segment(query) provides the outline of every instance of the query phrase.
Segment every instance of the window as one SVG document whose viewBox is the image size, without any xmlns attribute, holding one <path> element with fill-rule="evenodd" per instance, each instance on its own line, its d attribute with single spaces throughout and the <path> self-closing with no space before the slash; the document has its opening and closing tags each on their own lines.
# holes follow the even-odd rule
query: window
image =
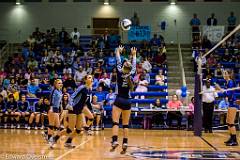
<svg viewBox="0 0 240 160">
<path fill-rule="evenodd" d="M 42 2 L 42 0 L 24 0 L 24 2 Z"/>
</svg>

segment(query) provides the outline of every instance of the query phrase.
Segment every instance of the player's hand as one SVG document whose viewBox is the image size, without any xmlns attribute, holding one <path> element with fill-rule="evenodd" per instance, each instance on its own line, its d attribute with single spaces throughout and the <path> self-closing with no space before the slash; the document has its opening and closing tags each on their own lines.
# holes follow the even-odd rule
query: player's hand
<svg viewBox="0 0 240 160">
<path fill-rule="evenodd" d="M 122 52 L 124 48 L 125 47 L 121 45 L 120 44 L 118 48 L 117 48 L 119 53 L 123 53 Z"/>
<path fill-rule="evenodd" d="M 135 56 L 136 56 L 137 50 L 137 48 L 136 47 L 132 47 L 131 50 L 132 55 Z"/>
</svg>

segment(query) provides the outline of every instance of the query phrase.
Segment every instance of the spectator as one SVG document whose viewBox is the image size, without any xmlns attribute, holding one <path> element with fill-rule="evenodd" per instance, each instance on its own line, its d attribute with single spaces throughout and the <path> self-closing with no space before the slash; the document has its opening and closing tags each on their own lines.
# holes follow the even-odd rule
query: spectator
<svg viewBox="0 0 240 160">
<path fill-rule="evenodd" d="M 203 78 L 208 79 L 212 79 L 214 75 L 213 71 L 209 66 L 207 63 L 205 70 L 203 70 Z"/>
<path fill-rule="evenodd" d="M 108 66 L 112 67 L 116 65 L 116 57 L 115 57 L 113 52 L 111 50 L 110 55 L 108 58 L 108 64 L 107 62 Z"/>
<path fill-rule="evenodd" d="M 63 70 L 63 74 L 72 74 L 72 69 L 70 65 L 66 65 L 64 69 Z"/>
<path fill-rule="evenodd" d="M 163 74 L 163 70 L 159 70 L 158 74 L 155 76 L 155 80 L 156 80 L 155 84 L 158 85 L 162 86 L 166 83 L 164 82 L 165 80 L 165 76 Z"/>
<path fill-rule="evenodd" d="M 192 20 L 191 18 L 190 24 L 192 28 L 192 35 L 193 39 L 198 39 L 199 35 L 200 35 L 200 31 L 199 27 L 201 24 L 200 19 L 198 18 L 196 13 L 194 13 L 193 16 Z"/>
<path fill-rule="evenodd" d="M 109 92 L 106 96 L 106 99 L 105 104 L 109 106 L 112 106 L 115 100 L 116 96 L 116 95 L 110 87 Z"/>
<path fill-rule="evenodd" d="M 30 60 L 28 62 L 27 67 L 31 69 L 32 70 L 38 69 L 38 62 L 32 57 L 30 57 Z"/>
<path fill-rule="evenodd" d="M 148 73 L 151 72 L 152 66 L 150 62 L 149 62 L 147 57 L 146 56 L 143 60 L 142 64 L 142 68 L 145 69 Z"/>
<path fill-rule="evenodd" d="M 236 20 L 237 20 L 235 16 L 234 17 L 234 12 L 230 12 L 230 15 L 227 20 L 228 24 L 228 32 L 231 32 L 236 26 Z"/>
<path fill-rule="evenodd" d="M 66 32 L 64 27 L 62 27 L 62 31 L 59 32 L 59 41 L 65 43 L 65 45 L 68 41 L 68 33 Z"/>
<path fill-rule="evenodd" d="M 75 79 L 73 79 L 71 74 L 67 74 L 67 79 L 64 81 L 63 86 L 67 88 L 68 89 L 70 89 L 75 90 L 77 86 L 74 80 Z"/>
<path fill-rule="evenodd" d="M 150 41 L 151 50 L 154 52 L 157 52 L 159 47 L 161 46 L 161 42 L 159 38 L 157 37 L 157 33 L 156 35 L 155 33 L 153 37 Z"/>
<path fill-rule="evenodd" d="M 93 68 L 89 65 L 91 64 L 87 62 L 86 65 L 85 70 L 87 74 L 92 74 L 93 70 Z"/>
<path fill-rule="evenodd" d="M 202 48 L 205 49 L 211 49 L 212 47 L 212 46 L 211 42 L 206 35 L 204 35 L 202 41 Z"/>
<path fill-rule="evenodd" d="M 7 91 L 4 87 L 0 87 L 0 95 L 3 96 L 4 99 L 7 99 L 8 93 L 7 95 Z"/>
<path fill-rule="evenodd" d="M 160 99 L 158 97 L 153 105 L 153 109 L 159 109 L 164 108 L 162 104 L 161 103 Z"/>
<path fill-rule="evenodd" d="M 148 86 L 149 83 L 147 81 L 142 74 L 141 76 L 140 74 L 140 80 L 137 87 L 135 91 L 138 92 L 147 92 L 148 90 L 147 86 Z M 143 99 L 145 98 L 145 96 L 141 96 L 140 98 Z M 139 97 L 137 96 L 134 98 L 138 99 Z"/>
<path fill-rule="evenodd" d="M 77 29 L 78 28 L 74 28 L 73 32 L 71 32 L 71 36 L 70 34 L 72 40 L 76 39 L 79 40 L 80 38 L 80 34 Z"/>
<path fill-rule="evenodd" d="M 211 17 L 210 16 L 207 20 L 207 25 L 210 26 L 216 26 L 217 24 L 217 19 L 215 18 L 215 14 L 213 13 L 212 12 Z"/>
<path fill-rule="evenodd" d="M 40 32 L 39 27 L 36 27 L 34 32 L 32 33 L 32 37 L 36 39 L 37 38 L 41 38 L 43 33 Z"/>
<path fill-rule="evenodd" d="M 99 85 L 98 76 L 94 74 L 92 75 L 94 75 L 93 80 L 93 87 L 92 85 L 94 91 L 95 90 L 96 90 Z"/>
<path fill-rule="evenodd" d="M 162 65 L 166 63 L 166 54 L 162 51 L 164 50 L 158 49 L 158 53 L 157 54 L 154 58 L 153 60 L 154 64 L 160 67 L 162 67 Z"/>
<path fill-rule="evenodd" d="M 87 74 L 85 70 L 84 71 L 82 65 L 81 67 L 80 65 L 79 70 L 76 71 L 74 77 L 75 82 L 78 84 L 79 84 L 83 81 L 82 80 Z"/>
<path fill-rule="evenodd" d="M 167 115 L 168 119 L 167 117 L 168 121 L 168 125 L 170 126 L 172 125 L 172 121 L 173 119 L 177 119 L 178 123 L 178 128 L 182 127 L 181 126 L 182 115 L 180 111 L 170 111 L 170 113 L 169 111 Z M 175 109 L 179 110 L 183 105 L 181 101 L 179 100 L 177 95 L 173 95 L 172 98 L 173 99 L 169 101 L 167 105 L 167 108 L 171 109 Z"/>
<path fill-rule="evenodd" d="M 227 96 L 221 100 L 218 105 L 219 110 L 220 109 L 227 110 L 227 108 L 228 108 L 230 104 L 228 100 L 228 97 Z"/>
<path fill-rule="evenodd" d="M 104 102 L 106 99 L 106 95 L 103 91 L 103 89 L 100 85 L 97 89 L 97 92 L 94 94 L 97 96 L 98 102 L 101 102 L 99 103 L 104 104 Z"/>
<path fill-rule="evenodd" d="M 212 133 L 212 123 L 213 117 L 214 103 L 216 96 L 217 98 L 217 92 L 216 94 L 215 89 L 211 84 L 210 80 L 207 80 L 205 85 L 203 87 L 202 101 L 203 103 L 203 126 L 205 130 L 205 133 L 210 132 L 208 133 Z"/>
<path fill-rule="evenodd" d="M 97 66 L 95 69 L 95 74 L 96 78 L 100 79 L 101 76 L 103 71 L 102 66 L 100 62 L 99 63 L 98 61 Z"/>
<path fill-rule="evenodd" d="M 30 47 L 34 47 L 34 46 L 36 42 L 36 40 L 31 34 L 27 40 L 27 42 Z"/>
<path fill-rule="evenodd" d="M 219 79 L 223 78 L 223 72 L 224 70 L 220 63 L 218 63 L 216 68 L 214 72 L 214 77 Z"/>
<path fill-rule="evenodd" d="M 209 58 L 207 59 L 207 63 L 209 66 L 210 67 L 214 67 L 217 63 L 217 61 L 215 57 L 214 58 L 214 54 L 210 54 Z"/>
<path fill-rule="evenodd" d="M 28 96 L 32 98 L 36 98 L 37 96 L 37 92 L 40 91 L 40 87 L 37 85 L 36 84 L 35 79 L 31 79 L 31 83 L 27 86 L 28 94 Z"/>
<path fill-rule="evenodd" d="M 75 70 L 78 70 L 81 65 L 81 61 L 80 57 L 77 57 L 74 63 L 73 62 L 73 67 L 75 73 Z"/>
<path fill-rule="evenodd" d="M 102 104 L 98 102 L 98 98 L 95 94 L 95 96 L 93 96 L 92 103 L 94 117 L 96 120 L 96 125 L 95 130 L 98 131 L 100 130 L 100 122 L 102 115 L 103 109 Z"/>
<path fill-rule="evenodd" d="M 140 26 L 140 21 L 138 16 L 136 12 L 134 12 L 134 14 L 132 18 L 131 19 L 132 25 L 135 26 Z"/>
<path fill-rule="evenodd" d="M 99 80 L 99 86 L 103 86 L 102 87 L 104 91 L 108 91 L 110 87 L 111 82 L 109 78 L 108 77 L 107 73 L 104 73 L 103 76 L 104 77 Z"/>
</svg>

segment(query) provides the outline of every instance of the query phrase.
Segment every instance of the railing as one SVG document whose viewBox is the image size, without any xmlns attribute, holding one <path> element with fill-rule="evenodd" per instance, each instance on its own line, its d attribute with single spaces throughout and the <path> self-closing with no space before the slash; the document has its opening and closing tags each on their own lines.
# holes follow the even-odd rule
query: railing
<svg viewBox="0 0 240 160">
<path fill-rule="evenodd" d="M 9 44 L 8 43 L 4 45 L 0 51 L 0 68 L 3 68 L 4 62 L 4 61 L 6 57 L 4 57 L 7 53 L 8 52 Z"/>
</svg>

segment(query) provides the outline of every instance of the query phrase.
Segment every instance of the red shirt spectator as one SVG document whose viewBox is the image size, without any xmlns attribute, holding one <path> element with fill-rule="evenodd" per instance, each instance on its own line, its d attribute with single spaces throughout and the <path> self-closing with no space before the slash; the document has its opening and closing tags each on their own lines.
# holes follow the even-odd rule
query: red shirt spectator
<svg viewBox="0 0 240 160">
<path fill-rule="evenodd" d="M 181 109 L 179 108 L 183 105 L 181 101 L 179 100 L 177 95 L 173 95 L 172 98 L 172 100 L 168 102 L 167 106 L 168 106 L 169 109 Z"/>
</svg>

